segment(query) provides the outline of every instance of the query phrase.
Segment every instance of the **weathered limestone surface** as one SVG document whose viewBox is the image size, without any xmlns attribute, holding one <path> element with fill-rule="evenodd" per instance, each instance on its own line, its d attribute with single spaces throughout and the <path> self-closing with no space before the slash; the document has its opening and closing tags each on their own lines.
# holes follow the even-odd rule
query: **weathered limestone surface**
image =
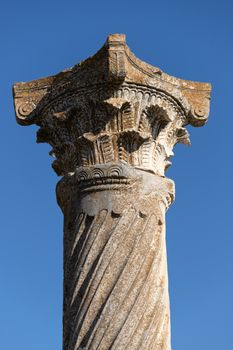
<svg viewBox="0 0 233 350">
<path fill-rule="evenodd" d="M 94 56 L 68 70 L 54 76 L 26 83 L 14 84 L 14 98 L 17 120 L 21 125 L 37 124 L 40 128 L 37 135 L 37 142 L 47 142 L 52 146 L 51 155 L 55 157 L 53 167 L 57 174 L 63 176 L 57 187 L 57 200 L 64 214 L 64 265 L 63 350 L 69 350 L 127 350 L 170 350 L 170 324 L 165 231 L 165 213 L 174 198 L 174 182 L 163 176 L 170 163 L 174 145 L 179 142 L 189 145 L 189 139 L 185 125 L 202 126 L 207 120 L 209 111 L 210 85 L 178 79 L 164 73 L 158 68 L 148 65 L 135 57 L 125 43 L 125 35 L 116 34 L 109 36 L 103 48 Z"/>
</svg>

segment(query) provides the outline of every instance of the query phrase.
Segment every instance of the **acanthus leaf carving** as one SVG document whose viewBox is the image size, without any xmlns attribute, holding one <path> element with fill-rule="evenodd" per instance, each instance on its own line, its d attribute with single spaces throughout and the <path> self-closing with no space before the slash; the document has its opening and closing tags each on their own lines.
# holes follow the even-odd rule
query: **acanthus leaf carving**
<svg viewBox="0 0 233 350">
<path fill-rule="evenodd" d="M 167 168 L 167 164 L 170 164 L 169 158 L 173 155 L 172 149 L 175 144 L 179 142 L 188 144 L 188 135 L 183 126 L 185 120 L 178 110 L 165 109 L 165 99 L 162 103 L 160 98 L 157 103 L 152 99 L 147 98 L 147 105 L 136 98 L 131 99 L 129 93 L 125 98 L 119 97 L 114 97 L 101 101 L 97 101 L 90 98 L 80 102 L 69 108 L 58 112 L 53 112 L 42 118 L 41 127 L 37 134 L 37 142 L 47 142 L 53 147 L 51 154 L 58 159 L 53 163 L 53 167 L 58 175 L 63 175 L 69 172 L 73 172 L 78 166 L 87 166 L 97 164 L 105 164 L 111 162 L 120 161 L 162 175 Z"/>
<path fill-rule="evenodd" d="M 189 123 L 195 126 L 202 126 L 208 118 L 210 88 L 209 84 L 184 81 L 165 74 L 158 68 L 148 65 L 135 57 L 125 43 L 125 35 L 110 35 L 106 43 L 97 54 L 72 68 L 55 76 L 28 83 L 15 84 L 14 91 L 16 113 L 19 123 L 28 124 L 34 123 L 40 126 L 37 136 L 37 142 L 48 142 L 52 147 L 51 153 L 56 159 L 52 166 L 60 176 L 74 171 L 77 167 L 121 161 L 143 169 L 163 176 L 170 162 L 170 158 L 173 154 L 173 148 L 176 143 L 190 144 L 189 137 L 185 127 Z"/>
</svg>

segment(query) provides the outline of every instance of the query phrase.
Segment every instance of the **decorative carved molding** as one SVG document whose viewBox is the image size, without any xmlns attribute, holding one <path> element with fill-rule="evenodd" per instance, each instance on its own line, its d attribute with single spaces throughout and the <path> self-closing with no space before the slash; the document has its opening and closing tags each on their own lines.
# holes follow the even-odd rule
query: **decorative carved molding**
<svg viewBox="0 0 233 350">
<path fill-rule="evenodd" d="M 118 191 L 121 195 L 121 191 L 127 191 L 128 194 L 133 193 L 140 193 L 145 196 L 153 197 L 163 204 L 166 209 L 169 207 L 174 200 L 175 196 L 175 186 L 173 181 L 165 177 L 161 177 L 148 172 L 143 171 L 142 169 L 130 167 L 126 164 L 119 162 L 118 163 L 100 164 L 98 166 L 80 167 L 73 173 L 65 176 L 57 183 L 57 201 L 64 213 L 67 205 L 67 204 L 72 205 L 72 203 L 77 198 L 84 193 L 88 193 L 114 190 L 114 192 Z M 111 203 L 111 210 L 118 211 L 115 203 Z M 96 201 L 94 210 L 98 210 L 98 205 Z M 144 210 L 146 211 L 151 208 L 145 208 Z"/>
</svg>

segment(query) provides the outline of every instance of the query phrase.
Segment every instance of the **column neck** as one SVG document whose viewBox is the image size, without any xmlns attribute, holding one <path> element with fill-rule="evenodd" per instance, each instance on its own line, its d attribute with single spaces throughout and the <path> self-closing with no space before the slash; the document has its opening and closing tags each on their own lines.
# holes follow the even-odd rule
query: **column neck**
<svg viewBox="0 0 233 350">
<path fill-rule="evenodd" d="M 112 163 L 105 165 L 99 165 L 88 167 L 79 167 L 75 172 L 64 177 L 58 183 L 56 192 L 57 194 L 57 201 L 63 212 L 65 212 L 66 205 L 70 206 L 72 202 L 89 193 L 103 192 L 103 196 L 107 195 L 110 196 L 112 191 L 117 193 L 121 196 L 125 194 L 126 196 L 130 197 L 137 193 L 143 195 L 156 197 L 161 204 L 167 209 L 173 201 L 175 196 L 175 187 L 174 182 L 170 179 L 156 175 L 141 169 L 137 169 L 121 163 Z M 89 202 L 88 207 L 95 211 L 101 210 L 94 201 L 92 206 Z M 116 205 L 109 200 L 110 206 L 113 211 L 117 212 Z"/>
</svg>

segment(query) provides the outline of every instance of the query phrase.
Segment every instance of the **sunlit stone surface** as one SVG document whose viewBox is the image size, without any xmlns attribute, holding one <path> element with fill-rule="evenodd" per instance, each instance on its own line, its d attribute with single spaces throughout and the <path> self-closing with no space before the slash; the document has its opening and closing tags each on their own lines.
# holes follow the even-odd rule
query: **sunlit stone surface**
<svg viewBox="0 0 233 350">
<path fill-rule="evenodd" d="M 165 228 L 165 212 L 174 199 L 174 182 L 163 176 L 170 163 L 174 145 L 179 142 L 189 145 L 189 137 L 185 128 L 187 124 L 202 126 L 207 120 L 209 111 L 210 85 L 178 79 L 163 73 L 160 69 L 147 64 L 135 57 L 126 44 L 124 35 L 117 34 L 109 36 L 104 46 L 92 57 L 68 70 L 54 76 L 26 83 L 14 84 L 14 98 L 17 121 L 23 125 L 35 124 L 40 127 L 37 136 L 37 142 L 48 142 L 52 147 L 51 154 L 55 159 L 52 166 L 58 175 L 62 177 L 57 186 L 57 200 L 64 214 L 64 267 L 63 350 L 137 350 L 170 350 L 170 323 Z"/>
</svg>

